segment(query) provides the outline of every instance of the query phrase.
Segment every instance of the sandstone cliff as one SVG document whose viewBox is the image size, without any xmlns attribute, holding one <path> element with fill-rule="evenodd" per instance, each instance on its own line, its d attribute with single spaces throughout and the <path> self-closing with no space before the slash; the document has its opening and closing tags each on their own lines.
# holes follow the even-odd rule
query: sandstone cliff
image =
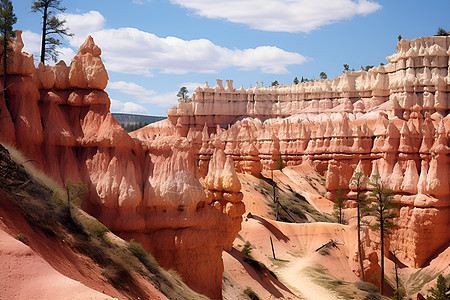
<svg viewBox="0 0 450 300">
<path fill-rule="evenodd" d="M 139 241 L 154 255 L 160 265 L 168 269 L 175 269 L 193 289 L 215 299 L 221 299 L 221 287 L 223 267 L 222 250 L 230 247 L 239 229 L 244 210 L 240 188 L 231 160 L 218 152 L 216 163 L 209 168 L 209 177 L 220 183 L 211 185 L 199 173 L 188 138 L 182 137 L 163 137 L 154 139 L 147 136 L 128 135 L 109 113 L 110 101 L 103 89 L 107 86 L 108 75 L 100 57 L 101 51 L 90 36 L 83 44 L 69 66 L 62 62 L 52 66 L 40 65 L 35 69 L 32 56 L 22 52 L 21 32 L 19 30 L 13 44 L 14 54 L 8 71 L 9 103 L 0 98 L 0 141 L 15 145 L 41 169 L 63 185 L 68 178 L 73 181 L 82 180 L 88 184 L 89 194 L 83 204 L 84 208 L 99 219 L 112 230 L 124 238 Z"/>
<path fill-rule="evenodd" d="M 450 123 L 449 111 L 450 95 L 450 37 L 424 37 L 412 40 L 401 40 L 397 46 L 397 52 L 387 58 L 390 63 L 373 68 L 368 71 L 347 72 L 338 77 L 293 85 L 265 87 L 257 83 L 246 90 L 233 88 L 233 80 L 227 80 L 224 88 L 221 80 L 217 80 L 216 87 L 197 88 L 191 102 L 183 102 L 168 110 L 170 125 L 166 121 L 164 131 L 156 126 L 144 130 L 165 135 L 168 127 L 191 140 L 201 167 L 206 166 L 218 144 L 224 149 L 226 155 L 234 159 L 236 170 L 258 176 L 261 169 L 275 169 L 279 155 L 286 165 L 296 165 L 306 160 L 311 160 L 316 169 L 326 177 L 327 198 L 332 200 L 338 187 L 346 188 L 351 198 L 355 196 L 349 189 L 349 182 L 357 166 L 367 176 L 379 174 L 396 194 L 396 200 L 400 205 L 397 232 L 393 243 L 404 263 L 422 267 L 450 238 L 448 228 L 450 224 L 450 149 L 449 145 Z"/>
</svg>

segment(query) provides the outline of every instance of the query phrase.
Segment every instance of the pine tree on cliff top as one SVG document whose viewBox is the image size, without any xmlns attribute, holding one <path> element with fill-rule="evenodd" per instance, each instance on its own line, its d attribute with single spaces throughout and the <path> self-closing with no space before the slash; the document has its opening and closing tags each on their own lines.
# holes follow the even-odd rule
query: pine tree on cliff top
<svg viewBox="0 0 450 300">
<path fill-rule="evenodd" d="M 62 38 L 66 36 L 73 36 L 65 26 L 66 20 L 61 19 L 56 16 L 55 12 L 63 13 L 66 9 L 65 7 L 61 7 L 61 0 L 38 0 L 33 2 L 31 9 L 32 12 L 39 12 L 43 14 L 42 23 L 42 30 L 41 53 L 40 61 L 44 64 L 46 59 L 50 58 L 56 62 L 58 52 L 55 47 L 63 45 L 59 39 L 54 37 L 56 35 Z"/>
<path fill-rule="evenodd" d="M 369 184 L 374 188 L 370 195 L 371 204 L 362 211 L 375 217 L 376 221 L 371 227 L 374 230 L 380 230 L 381 250 L 381 268 L 380 289 L 380 293 L 383 294 L 384 290 L 384 241 L 385 237 L 391 233 L 391 231 L 394 227 L 393 219 L 397 217 L 397 213 L 391 210 L 396 207 L 396 203 L 392 202 L 393 195 L 392 191 L 386 188 L 379 175 L 373 175 Z"/>
<path fill-rule="evenodd" d="M 1 40 L 2 44 L 1 49 L 2 49 L 3 71 L 3 95 L 7 106 L 9 100 L 7 90 L 7 71 L 8 57 L 8 53 L 12 52 L 9 46 L 12 37 L 15 37 L 15 34 L 13 30 L 13 25 L 17 22 L 17 18 L 13 11 L 13 6 L 10 0 L 0 0 L 0 20 Z"/>
</svg>

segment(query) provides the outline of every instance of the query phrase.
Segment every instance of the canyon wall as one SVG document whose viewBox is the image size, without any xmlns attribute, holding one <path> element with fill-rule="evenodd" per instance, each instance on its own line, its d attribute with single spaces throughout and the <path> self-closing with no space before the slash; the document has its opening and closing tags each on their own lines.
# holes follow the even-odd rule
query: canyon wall
<svg viewBox="0 0 450 300">
<path fill-rule="evenodd" d="M 234 160 L 236 171 L 250 173 L 257 176 L 262 169 L 275 169 L 280 158 L 287 165 L 295 165 L 309 159 L 318 171 L 326 177 L 327 198 L 333 201 L 337 188 L 342 186 L 350 198 L 355 197 L 348 184 L 356 169 L 368 176 L 379 174 L 396 195 L 394 200 L 400 204 L 396 231 L 390 243 L 404 263 L 418 267 L 423 265 L 450 240 L 450 155 L 449 141 L 450 127 L 449 107 L 450 99 L 450 37 L 440 37 L 436 36 L 400 41 L 397 46 L 397 53 L 387 58 L 390 63 L 364 71 L 346 72 L 333 79 L 321 79 L 300 84 L 265 87 L 257 83 L 255 87 L 235 89 L 232 80 L 227 80 L 224 88 L 221 80 L 217 80 L 216 87 L 198 87 L 191 101 L 183 101 L 178 105 L 168 110 L 168 121 L 142 129 L 152 135 L 163 135 L 176 131 L 178 136 L 184 136 L 193 143 L 201 174 L 206 173 L 209 159 L 219 144 L 224 150 L 226 155 Z"/>
<path fill-rule="evenodd" d="M 83 44 L 69 66 L 62 61 L 54 66 L 46 66 L 41 63 L 35 68 L 32 55 L 22 52 L 21 32 L 17 30 L 17 38 L 12 42 L 13 51 L 7 72 L 8 86 L 8 102 L 2 96 L 0 100 L 0 141 L 17 146 L 33 164 L 63 185 L 68 178 L 75 182 L 81 180 L 88 184 L 89 192 L 83 204 L 85 209 L 122 237 L 140 242 L 154 255 L 160 265 L 167 269 L 175 269 L 190 287 L 214 299 L 222 299 L 221 288 L 223 267 L 222 250 L 229 249 L 239 230 L 244 210 L 239 181 L 233 167 L 233 161 L 225 156 L 223 150 L 211 152 L 208 174 L 200 176 L 190 143 L 186 137 L 163 137 L 152 139 L 128 135 L 109 113 L 110 100 L 104 90 L 108 81 L 108 75 L 100 57 L 101 51 L 90 36 Z"/>
</svg>

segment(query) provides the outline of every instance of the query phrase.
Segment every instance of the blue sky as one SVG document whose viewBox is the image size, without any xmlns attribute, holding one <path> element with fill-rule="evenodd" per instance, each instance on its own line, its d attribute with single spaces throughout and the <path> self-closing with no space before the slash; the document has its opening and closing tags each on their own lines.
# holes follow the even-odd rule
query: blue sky
<svg viewBox="0 0 450 300">
<path fill-rule="evenodd" d="M 207 82 L 214 87 L 216 79 L 233 79 L 237 89 L 242 83 L 245 89 L 262 81 L 266 87 L 275 79 L 281 84 L 292 84 L 293 77 L 318 78 L 322 70 L 331 78 L 341 74 L 344 62 L 357 70 L 362 66 L 386 63 L 385 57 L 394 53 L 398 35 L 408 39 L 435 34 L 439 26 L 450 31 L 450 0 L 292 0 L 238 0 L 228 1 L 206 0 L 80 0 L 74 1 L 62 0 L 63 5 L 67 8 L 64 17 L 75 36 L 66 42 L 59 57 L 68 63 L 88 35 L 92 35 L 102 50 L 102 58 L 108 70 L 110 80 L 106 90 L 112 100 L 111 111 L 163 116 L 168 108 L 177 103 L 176 93 L 181 86 L 187 86 L 192 95 L 196 86 Z M 23 37 L 26 51 L 35 55 L 35 60 L 39 58 L 41 16 L 30 12 L 31 0 L 12 0 L 18 21 L 15 27 L 24 31 Z"/>
</svg>

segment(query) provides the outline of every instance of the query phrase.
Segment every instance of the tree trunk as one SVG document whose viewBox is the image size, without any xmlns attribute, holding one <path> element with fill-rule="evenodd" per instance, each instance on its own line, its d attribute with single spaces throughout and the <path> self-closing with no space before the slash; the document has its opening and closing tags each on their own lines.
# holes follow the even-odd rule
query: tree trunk
<svg viewBox="0 0 450 300">
<path fill-rule="evenodd" d="M 9 96 L 8 98 L 7 89 L 7 43 L 7 32 L 6 27 L 3 32 L 4 39 L 3 42 L 3 93 L 5 101 L 6 108 L 8 108 Z"/>
<path fill-rule="evenodd" d="M 45 51 L 46 47 L 45 43 L 46 39 L 46 34 L 47 16 L 48 18 L 47 12 L 48 8 L 48 4 L 47 3 L 44 7 L 43 24 L 42 33 L 41 52 L 41 61 L 44 65 L 45 63 Z"/>
<path fill-rule="evenodd" d="M 380 292 L 383 296 L 384 290 L 384 226 L 383 213 L 381 210 L 380 215 L 380 227 L 381 247 L 381 273 L 380 288 Z"/>
<path fill-rule="evenodd" d="M 358 253 L 360 266 L 362 277 L 362 281 L 365 281 L 365 276 L 363 264 L 362 250 L 361 239 L 361 223 L 360 208 L 359 197 L 359 193 L 358 191 L 357 198 L 358 201 L 357 206 L 357 226 L 358 236 L 357 234 L 358 240 Z"/>
</svg>

